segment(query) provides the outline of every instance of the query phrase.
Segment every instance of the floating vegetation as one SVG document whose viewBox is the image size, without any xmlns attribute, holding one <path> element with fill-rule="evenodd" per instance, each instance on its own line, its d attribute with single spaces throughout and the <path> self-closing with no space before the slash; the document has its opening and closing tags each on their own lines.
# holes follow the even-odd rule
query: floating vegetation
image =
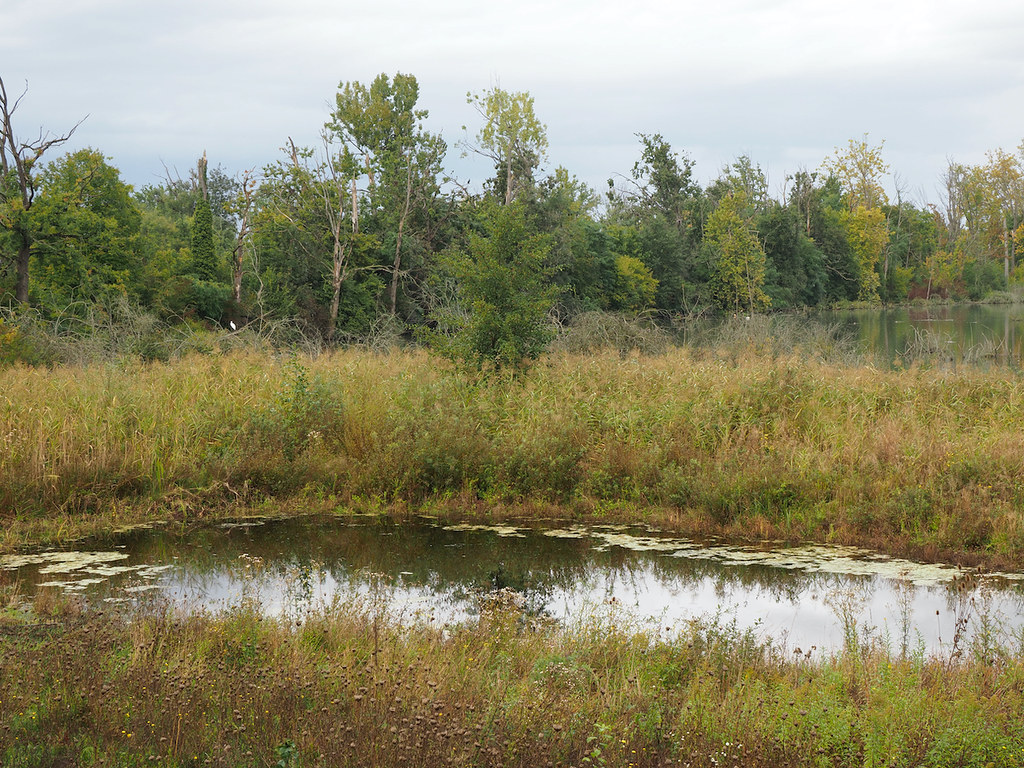
<svg viewBox="0 0 1024 768">
<path fill-rule="evenodd" d="M 917 562 L 893 557 L 858 547 L 816 545 L 768 547 L 764 544 L 756 546 L 699 543 L 685 538 L 647 536 L 622 532 L 625 526 L 617 526 L 613 533 L 598 527 L 575 526 L 567 529 L 542 530 L 543 536 L 572 539 L 593 539 L 599 542 L 595 547 L 599 552 L 615 547 L 637 552 L 659 552 L 682 558 L 711 561 L 730 566 L 760 565 L 809 573 L 820 573 L 844 576 L 877 576 L 904 580 L 921 587 L 950 583 L 965 573 L 964 569 L 949 564 Z M 986 579 L 1024 580 L 1024 574 L 1016 573 L 992 572 L 984 575 Z"/>
<path fill-rule="evenodd" d="M 675 553 L 679 557 L 713 560 L 728 565 L 741 566 L 754 564 L 813 573 L 820 573 L 847 576 L 877 576 L 905 580 L 917 586 L 929 586 L 951 582 L 964 573 L 963 569 L 952 565 L 921 563 L 887 556 L 856 547 L 810 545 L 769 550 L 752 547 L 737 547 L 725 546 L 693 548 Z M 1012 577 L 1012 574 L 989 574 L 993 576 Z"/>
<path fill-rule="evenodd" d="M 507 538 L 511 537 L 518 538 L 526 538 L 525 529 L 512 526 L 489 525 L 477 524 L 456 524 L 443 526 L 443 529 L 449 531 L 463 531 L 467 532 L 478 531 L 484 531 L 493 533 L 501 537 Z"/>
<path fill-rule="evenodd" d="M 55 588 L 68 592 L 82 592 L 91 587 L 106 584 L 113 578 L 128 576 L 144 581 L 154 581 L 164 572 L 174 568 L 174 564 L 162 563 L 150 563 L 110 565 L 128 560 L 130 556 L 126 551 L 79 551 L 69 550 L 0 556 L 0 571 L 34 571 L 38 576 L 65 575 L 71 578 L 43 580 L 33 579 L 36 588 Z M 126 586 L 125 591 L 138 591 L 159 588 L 158 584 L 140 585 L 135 584 Z"/>
<path fill-rule="evenodd" d="M 1022 626 L 1021 594 L 1007 585 L 1019 583 L 1020 574 L 976 574 L 949 565 L 914 562 L 853 547 L 730 544 L 716 539 L 701 541 L 668 535 L 649 527 L 615 525 L 555 527 L 425 523 L 394 524 L 377 518 L 354 520 L 329 517 L 271 521 L 249 529 L 210 527 L 185 536 L 157 531 L 136 533 L 111 550 L 12 556 L 3 561 L 28 592 L 43 587 L 100 599 L 154 593 L 184 608 L 223 611 L 256 598 L 271 612 L 301 615 L 313 607 L 389 585 L 391 605 L 405 616 L 451 625 L 473 619 L 480 592 L 509 588 L 523 596 L 533 613 L 564 621 L 597 604 L 613 605 L 632 620 L 676 624 L 711 615 L 728 615 L 742 627 L 754 628 L 782 642 L 826 648 L 842 642 L 841 623 L 830 603 L 831 595 L 851 590 L 863 595 L 858 619 L 892 627 L 905 622 L 930 650 L 948 643 L 965 577 L 970 577 L 970 596 L 990 600 L 993 615 L 1008 632 Z"/>
<path fill-rule="evenodd" d="M 30 554 L 21 554 L 0 556 L 0 570 L 16 570 L 29 565 L 40 565 L 39 573 L 43 574 L 66 573 L 85 570 L 101 564 L 127 559 L 128 555 L 123 552 L 105 551 L 97 552 L 68 550 L 70 551 L 53 551 Z"/>
</svg>

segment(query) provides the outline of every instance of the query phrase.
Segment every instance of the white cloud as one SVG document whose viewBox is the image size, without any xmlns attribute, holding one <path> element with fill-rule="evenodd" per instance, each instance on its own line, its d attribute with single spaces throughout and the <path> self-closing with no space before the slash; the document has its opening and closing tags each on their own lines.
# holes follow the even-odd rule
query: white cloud
<svg viewBox="0 0 1024 768">
<path fill-rule="evenodd" d="M 124 0 L 7 0 L 0 9 L 0 46 L 8 91 L 19 91 L 26 77 L 31 86 L 17 119 L 23 133 L 64 130 L 89 113 L 75 141 L 102 149 L 134 184 L 151 183 L 163 173 L 162 164 L 188 168 L 204 148 L 230 171 L 270 163 L 288 135 L 305 144 L 316 140 L 338 83 L 402 71 L 418 76 L 423 106 L 431 111 L 431 125 L 453 144 L 475 117 L 463 97 L 493 85 L 534 93 L 539 117 L 549 125 L 551 167 L 562 165 L 599 189 L 615 173 L 626 173 L 636 156 L 634 132 L 659 132 L 698 161 L 698 174 L 706 180 L 739 154 L 748 153 L 778 178 L 802 165 L 815 168 L 833 147 L 865 132 L 886 143 L 892 165 L 912 186 L 931 189 L 948 156 L 977 161 L 988 148 L 1017 146 L 1024 126 L 1024 6 L 1002 0 L 981 0 L 971 5 L 955 0 L 878 0 L 841 4 L 791 0 L 726 0 L 713 5 L 702 2 L 521 2 L 513 6 L 449 0 L 427 4 L 384 0 L 380 2 L 193 0 L 141 3 Z M 482 179 L 491 169 L 461 163 L 453 150 L 451 163 Z"/>
</svg>

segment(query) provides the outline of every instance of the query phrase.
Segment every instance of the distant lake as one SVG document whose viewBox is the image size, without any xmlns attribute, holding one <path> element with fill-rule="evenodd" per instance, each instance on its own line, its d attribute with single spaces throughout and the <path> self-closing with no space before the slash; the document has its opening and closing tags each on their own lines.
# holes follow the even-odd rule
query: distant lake
<svg viewBox="0 0 1024 768">
<path fill-rule="evenodd" d="M 962 365 L 1024 369 L 1024 304 L 974 305 L 930 305 L 771 314 L 750 318 L 740 315 L 722 319 L 695 320 L 680 329 L 676 340 L 684 344 L 739 350 L 749 343 L 784 353 L 790 349 L 821 350 L 829 357 L 852 363 L 861 361 L 884 367 L 907 366 L 917 363 L 947 368 Z"/>
<path fill-rule="evenodd" d="M 1020 368 L 1024 362 L 1024 304 L 988 305 L 918 306 L 821 312 L 810 316 L 812 321 L 835 327 L 838 333 L 854 342 L 867 354 L 889 364 L 908 364 L 917 360 L 951 364 L 994 364 Z"/>
</svg>

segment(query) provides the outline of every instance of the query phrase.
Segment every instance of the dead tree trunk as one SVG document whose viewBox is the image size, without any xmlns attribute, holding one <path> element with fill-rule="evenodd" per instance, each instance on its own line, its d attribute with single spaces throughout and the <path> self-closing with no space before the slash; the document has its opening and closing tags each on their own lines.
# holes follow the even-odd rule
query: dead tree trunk
<svg viewBox="0 0 1024 768">
<path fill-rule="evenodd" d="M 253 198 L 256 182 L 251 175 L 252 171 L 244 171 L 241 188 L 238 199 L 239 205 L 240 222 L 232 258 L 232 276 L 233 298 L 236 305 L 241 304 L 241 289 L 245 248 L 251 229 L 250 219 L 253 205 Z"/>
<path fill-rule="evenodd" d="M 410 212 L 412 187 L 412 162 L 410 157 L 407 163 L 407 182 L 404 203 L 397 230 L 395 254 L 393 265 L 390 288 L 390 311 L 392 315 L 396 315 L 398 286 L 401 264 L 401 252 L 403 241 L 404 226 Z"/>
<path fill-rule="evenodd" d="M 29 295 L 29 273 L 31 250 L 33 239 L 28 216 L 36 195 L 36 179 L 32 172 L 34 164 L 50 149 L 68 141 L 82 121 L 65 134 L 55 137 L 42 133 L 33 141 L 18 141 L 13 128 L 13 116 L 28 88 L 11 103 L 2 78 L 0 76 L 0 168 L 5 178 L 14 170 L 16 186 L 13 192 L 6 192 L 0 186 L 0 226 L 15 232 L 20 240 L 14 262 L 16 275 L 15 288 L 15 299 L 20 303 L 27 303 Z"/>
</svg>

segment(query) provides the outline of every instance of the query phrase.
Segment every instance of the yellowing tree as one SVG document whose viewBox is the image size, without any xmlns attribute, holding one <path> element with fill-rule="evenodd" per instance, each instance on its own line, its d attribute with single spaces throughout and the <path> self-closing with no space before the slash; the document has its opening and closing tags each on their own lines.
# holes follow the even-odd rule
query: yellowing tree
<svg viewBox="0 0 1024 768">
<path fill-rule="evenodd" d="M 864 301 L 877 301 L 881 278 L 888 275 L 888 251 L 889 235 L 888 224 L 881 207 L 889 202 L 881 180 L 889 169 L 882 156 L 884 141 L 877 146 L 869 146 L 866 133 L 861 141 L 849 140 L 846 150 L 836 149 L 833 156 L 824 160 L 822 169 L 840 183 L 846 206 L 840 218 L 846 232 L 848 242 L 856 254 L 860 269 L 859 275 L 858 298 Z M 881 275 L 877 271 L 879 260 L 884 258 Z"/>
<path fill-rule="evenodd" d="M 880 275 L 876 269 L 880 255 L 885 249 L 889 240 L 889 231 L 885 216 L 881 209 L 859 206 L 852 211 L 844 211 L 839 218 L 845 227 L 848 241 L 857 259 L 859 270 L 858 299 L 862 301 L 873 301 L 879 298 Z"/>
<path fill-rule="evenodd" d="M 843 190 L 848 209 L 852 211 L 861 206 L 871 209 L 888 203 L 887 195 L 881 182 L 890 167 L 884 161 L 882 154 L 884 140 L 877 146 L 868 145 L 866 133 L 860 141 L 850 139 L 846 150 L 835 149 L 833 155 L 823 161 L 822 168 L 827 174 L 836 178 Z"/>
<path fill-rule="evenodd" d="M 713 249 L 715 260 L 712 284 L 715 297 L 723 308 L 735 311 L 746 310 L 752 313 L 770 306 L 770 299 L 763 290 L 766 266 L 766 254 L 753 226 L 749 212 L 750 206 L 748 196 L 743 191 L 734 191 L 726 195 L 708 218 L 704 231 L 704 243 Z"/>
<path fill-rule="evenodd" d="M 1014 155 L 999 149 L 987 153 L 988 162 L 984 168 L 984 173 L 988 194 L 988 209 L 993 232 L 992 240 L 1000 245 L 1004 262 L 1004 277 L 1008 280 L 1016 265 L 1015 243 L 1013 235 L 1024 213 L 1024 171 L 1021 160 L 1024 153 L 1024 144 L 1019 155 Z"/>
<path fill-rule="evenodd" d="M 493 86 L 489 91 L 482 94 L 467 93 L 467 102 L 473 106 L 484 120 L 484 124 L 476 136 L 476 144 L 463 143 L 466 149 L 491 159 L 497 172 L 495 191 L 501 194 L 506 205 L 510 204 L 522 189 L 532 184 L 534 171 L 543 160 L 548 146 L 545 125 L 538 120 L 534 111 L 534 98 L 527 92 L 510 92 Z"/>
<path fill-rule="evenodd" d="M 612 308 L 629 312 L 639 312 L 652 306 L 656 295 L 658 283 L 647 266 L 639 259 L 630 255 L 620 254 L 615 259 L 615 271 L 614 288 L 610 297 Z"/>
<path fill-rule="evenodd" d="M 926 298 L 930 297 L 933 292 L 946 293 L 952 290 L 957 280 L 961 278 L 966 262 L 965 254 L 962 250 L 954 249 L 952 251 L 938 250 L 931 254 L 926 258 L 924 266 L 928 279 Z"/>
</svg>

